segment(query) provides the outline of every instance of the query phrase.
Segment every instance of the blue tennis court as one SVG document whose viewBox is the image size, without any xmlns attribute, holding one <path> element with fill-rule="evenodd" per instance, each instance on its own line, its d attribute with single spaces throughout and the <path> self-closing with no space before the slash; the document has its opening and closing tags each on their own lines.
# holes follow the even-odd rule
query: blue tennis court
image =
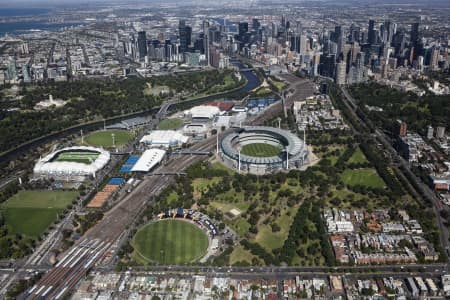
<svg viewBox="0 0 450 300">
<path fill-rule="evenodd" d="M 120 173 L 131 173 L 131 170 L 136 163 L 139 159 L 139 156 L 130 156 L 126 161 L 121 167 L 119 170 Z"/>
<path fill-rule="evenodd" d="M 122 185 L 124 182 L 125 181 L 124 178 L 116 177 L 109 179 L 108 185 Z"/>
</svg>

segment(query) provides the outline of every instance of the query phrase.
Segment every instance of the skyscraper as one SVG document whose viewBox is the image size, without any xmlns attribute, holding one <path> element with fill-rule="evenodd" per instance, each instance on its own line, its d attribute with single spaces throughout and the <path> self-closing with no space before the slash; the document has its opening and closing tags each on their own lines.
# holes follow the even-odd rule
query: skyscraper
<svg viewBox="0 0 450 300">
<path fill-rule="evenodd" d="M 209 38 L 209 22 L 205 20 L 203 22 L 203 45 L 206 62 L 206 63 L 209 67 L 210 63 L 210 54 L 209 43 L 210 45 Z"/>
<path fill-rule="evenodd" d="M 376 36 L 375 25 L 375 21 L 373 20 L 369 20 L 368 37 L 368 43 L 372 45 L 372 44 L 376 44 Z"/>
<path fill-rule="evenodd" d="M 258 19 L 256 18 L 255 17 L 252 21 L 252 29 L 254 30 L 258 30 L 260 27 L 260 23 Z"/>
<path fill-rule="evenodd" d="M 138 41 L 137 39 L 138 44 L 139 58 L 141 60 L 143 60 L 147 54 L 147 45 L 146 32 L 144 31 L 139 31 L 138 34 Z"/>
<path fill-rule="evenodd" d="M 411 26 L 411 34 L 410 32 L 411 38 L 411 63 L 418 58 L 418 56 L 422 55 L 423 49 L 423 44 L 421 43 L 420 36 L 419 23 L 413 23 Z"/>
<path fill-rule="evenodd" d="M 242 41 L 244 36 L 248 31 L 248 23 L 246 22 L 240 22 L 238 26 L 239 26 L 238 29 L 238 34 L 241 41 Z"/>
<path fill-rule="evenodd" d="M 184 53 L 187 52 L 188 45 L 187 40 L 188 39 L 187 34 L 187 29 L 184 20 L 180 20 L 179 23 L 179 29 L 180 47 L 180 53 Z"/>
<path fill-rule="evenodd" d="M 346 65 L 345 61 L 342 61 L 336 65 L 336 69 L 335 80 L 336 84 L 341 85 L 347 84 L 346 83 Z"/>
<path fill-rule="evenodd" d="M 419 23 L 413 23 L 411 26 L 411 42 L 414 47 L 416 47 L 417 43 L 418 43 L 420 38 L 419 27 Z"/>
</svg>

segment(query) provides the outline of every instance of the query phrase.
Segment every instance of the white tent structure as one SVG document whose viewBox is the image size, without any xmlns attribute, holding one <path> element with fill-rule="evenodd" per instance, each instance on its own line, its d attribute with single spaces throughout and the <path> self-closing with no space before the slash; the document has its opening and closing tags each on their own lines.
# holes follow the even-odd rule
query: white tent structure
<svg viewBox="0 0 450 300">
<path fill-rule="evenodd" d="M 152 148 L 153 149 L 146 150 L 132 168 L 131 171 L 134 172 L 148 172 L 161 162 L 164 157 L 166 153 L 166 151 L 164 150 Z"/>
<path fill-rule="evenodd" d="M 170 148 L 168 147 L 176 148 L 180 147 L 187 142 L 189 138 L 177 131 L 171 130 L 156 130 L 147 135 L 143 136 L 140 142 L 146 144 L 147 146 L 161 148 Z"/>
<path fill-rule="evenodd" d="M 184 112 L 185 116 L 192 118 L 190 119 L 195 119 L 199 120 L 200 119 L 211 120 L 216 116 L 220 114 L 220 110 L 217 106 L 199 105 L 201 106 L 196 106 Z"/>
</svg>

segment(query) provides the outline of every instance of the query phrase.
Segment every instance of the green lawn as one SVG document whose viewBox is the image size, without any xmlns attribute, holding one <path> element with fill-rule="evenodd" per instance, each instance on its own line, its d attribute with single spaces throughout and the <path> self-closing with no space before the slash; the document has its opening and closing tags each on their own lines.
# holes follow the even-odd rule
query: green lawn
<svg viewBox="0 0 450 300">
<path fill-rule="evenodd" d="M 113 141 L 112 134 L 114 134 L 115 146 L 121 146 L 127 144 L 131 140 L 132 136 L 130 132 L 123 130 L 108 130 L 104 131 L 99 131 L 89 134 L 85 139 L 87 143 L 93 146 L 98 147 L 103 147 L 107 148 L 113 146 Z"/>
<path fill-rule="evenodd" d="M 35 238 L 39 237 L 56 219 L 58 215 L 63 211 L 63 209 L 53 208 L 6 208 L 2 213 L 5 219 L 5 222 L 10 233 L 21 234 Z"/>
<path fill-rule="evenodd" d="M 164 220 L 149 224 L 141 228 L 136 234 L 133 239 L 134 255 L 137 261 L 157 262 L 161 264 L 166 264 L 168 265 L 189 263 L 199 259 L 206 253 L 208 246 L 208 237 L 202 230 L 195 225 L 181 220 Z"/>
<path fill-rule="evenodd" d="M 74 191 L 24 191 L 22 190 L 6 201 L 3 205 L 3 207 L 8 208 L 57 208 L 64 209 L 78 196 L 78 192 Z"/>
<path fill-rule="evenodd" d="M 350 158 L 348 161 L 348 163 L 352 164 L 355 163 L 364 163 L 368 162 L 364 154 L 360 148 L 358 147 L 354 153 Z"/>
<path fill-rule="evenodd" d="M 239 217 L 226 224 L 228 224 L 236 233 L 237 233 L 239 237 L 242 237 L 249 232 L 250 225 L 244 218 L 240 217 Z"/>
<path fill-rule="evenodd" d="M 279 155 L 281 151 L 280 147 L 274 146 L 269 144 L 259 143 L 252 143 L 254 144 L 250 144 L 243 146 L 241 150 L 241 154 L 256 157 L 269 157 Z"/>
<path fill-rule="evenodd" d="M 5 223 L 11 233 L 17 233 L 36 238 L 42 234 L 56 219 L 59 214 L 79 195 L 74 191 L 19 191 L 18 193 L 6 201 L 2 206 L 2 213 L 5 218 Z"/>
<path fill-rule="evenodd" d="M 163 130 L 172 130 L 180 128 L 183 124 L 183 121 L 179 119 L 165 119 L 161 121 L 158 126 L 158 129 Z"/>
<path fill-rule="evenodd" d="M 275 223 L 280 227 L 280 231 L 276 232 L 273 232 L 270 225 L 259 224 L 258 229 L 258 233 L 255 239 L 258 243 L 268 251 L 272 251 L 274 249 L 283 247 L 284 242 L 288 235 L 291 225 L 296 214 L 297 210 L 295 207 L 291 209 L 284 209 L 280 217 L 277 218 Z M 289 217 L 287 214 L 288 210 L 290 213 Z"/>
<path fill-rule="evenodd" d="M 66 152 L 59 153 L 55 160 L 58 161 L 77 162 L 79 163 L 90 164 L 95 161 L 98 157 L 99 153 L 92 152 L 74 151 L 70 151 Z"/>
<path fill-rule="evenodd" d="M 220 182 L 221 178 L 217 177 L 214 177 L 210 179 L 204 178 L 197 178 L 192 181 L 193 192 L 193 196 L 194 200 L 196 200 L 200 199 L 202 192 L 204 193 L 208 191 L 210 186 L 214 186 L 216 184 Z"/>
<path fill-rule="evenodd" d="M 242 245 L 241 247 L 240 245 L 234 248 L 232 253 L 230 255 L 230 265 L 233 265 L 238 262 L 246 262 L 251 265 L 252 263 L 252 259 L 257 256 L 252 255 L 249 251 L 244 249 Z"/>
<path fill-rule="evenodd" d="M 375 169 L 369 168 L 365 168 L 361 169 L 352 170 L 348 169 L 343 172 L 341 176 L 344 183 L 353 186 L 359 185 L 374 188 L 384 188 L 386 183 L 380 178 Z"/>
</svg>

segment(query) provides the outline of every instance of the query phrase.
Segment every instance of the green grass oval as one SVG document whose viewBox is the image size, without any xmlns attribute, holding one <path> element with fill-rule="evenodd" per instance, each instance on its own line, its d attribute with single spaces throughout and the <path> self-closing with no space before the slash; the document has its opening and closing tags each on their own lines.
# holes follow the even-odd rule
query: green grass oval
<svg viewBox="0 0 450 300">
<path fill-rule="evenodd" d="M 85 139 L 88 144 L 95 147 L 101 147 L 108 148 L 113 146 L 113 142 L 112 135 L 113 133 L 115 135 L 114 140 L 115 138 L 115 146 L 121 146 L 127 144 L 131 140 L 132 136 L 130 132 L 123 130 L 108 130 L 104 131 L 97 131 L 90 134 Z"/>
<path fill-rule="evenodd" d="M 133 255 L 136 261 L 145 264 L 153 262 L 166 265 L 181 264 L 186 264 L 197 260 L 204 256 L 207 250 L 209 241 L 207 235 L 200 228 L 193 224 L 182 220 L 168 219 L 148 224 L 140 228 L 133 239 L 133 243 L 134 251 Z"/>
<path fill-rule="evenodd" d="M 241 153 L 248 156 L 257 157 L 270 157 L 279 155 L 282 149 L 280 147 L 269 144 L 261 143 L 251 143 L 253 144 L 248 144 L 243 146 L 241 150 Z"/>
</svg>

